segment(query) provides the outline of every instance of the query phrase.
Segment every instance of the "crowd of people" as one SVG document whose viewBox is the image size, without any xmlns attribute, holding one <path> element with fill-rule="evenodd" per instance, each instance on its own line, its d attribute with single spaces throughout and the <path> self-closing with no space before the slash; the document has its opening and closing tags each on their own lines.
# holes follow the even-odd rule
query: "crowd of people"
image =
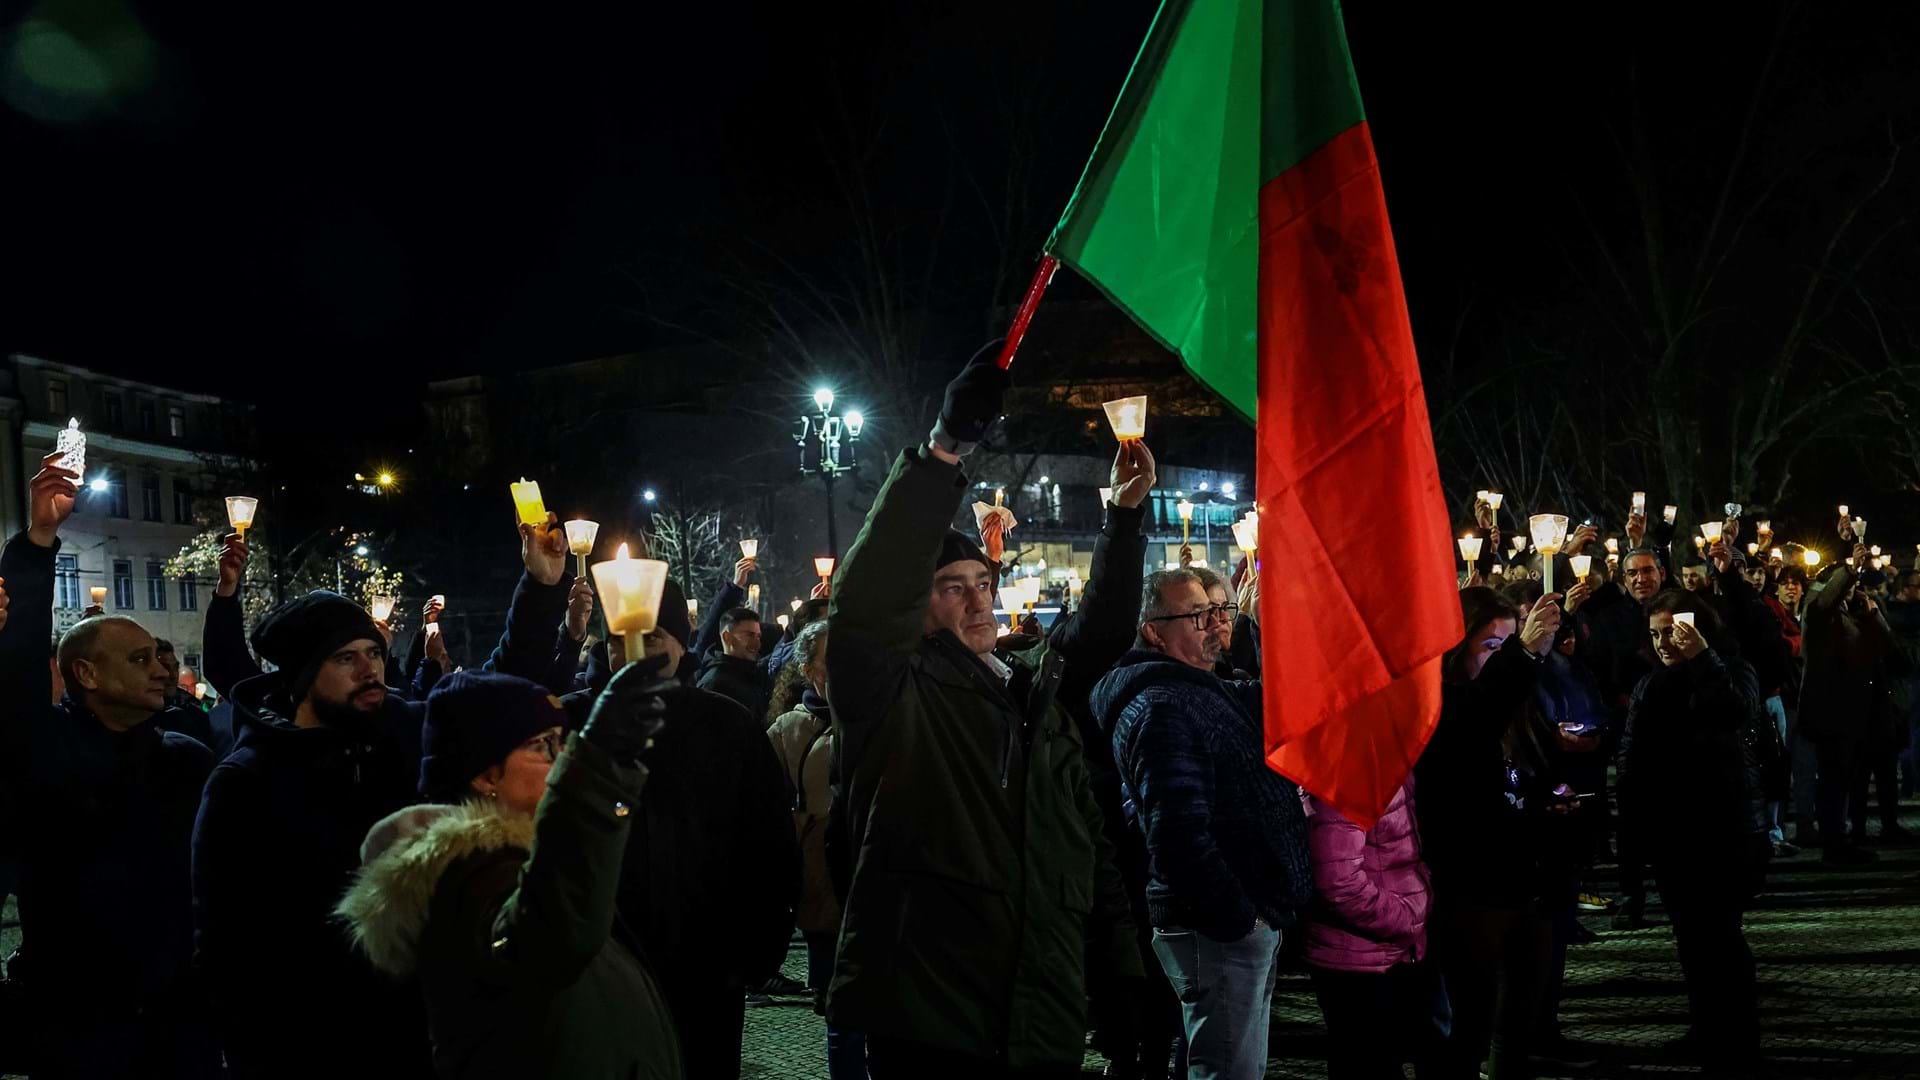
<svg viewBox="0 0 1920 1080">
<path fill-rule="evenodd" d="M 1814 845 L 1833 864 L 1865 860 L 1866 781 L 1878 777 L 1883 841 L 1898 837 L 1895 755 L 1912 727 L 1920 570 L 1885 581 L 1863 546 L 1816 583 L 1785 559 L 1745 561 L 1732 519 L 1693 568 L 1636 514 L 1625 554 L 1575 577 L 1571 560 L 1602 538 L 1582 527 L 1554 560 L 1546 593 L 1537 557 L 1504 559 L 1492 507 L 1476 506 L 1486 553 L 1460 592 L 1465 637 L 1445 658 L 1442 713 L 1424 753 L 1377 820 L 1362 826 L 1269 767 L 1263 740 L 1258 568 L 1146 570 L 1145 504 L 1157 475 L 1144 442 L 1120 444 L 1103 527 L 1078 604 L 1047 627 L 999 622 L 997 540 L 952 528 L 970 487 L 964 460 L 999 415 L 1007 381 L 987 348 L 950 383 L 928 439 L 900 453 L 840 571 L 776 633 L 744 599 L 758 562 L 743 558 L 695 627 L 678 584 L 666 582 L 653 629 L 630 638 L 595 633 L 593 585 L 574 576 L 558 523 L 519 526 L 523 568 L 497 648 L 471 671 L 449 656 L 435 598 L 405 652 L 361 604 L 323 590 L 282 603 L 247 632 L 239 596 L 249 551 L 229 536 L 206 617 L 205 677 L 225 704 L 209 716 L 135 619 L 94 612 L 53 641 L 54 564 L 77 479 L 50 455 L 31 483 L 30 527 L 0 552 L 0 690 L 17 706 L 5 717 L 6 856 L 16 862 L 24 946 L 8 967 L 11 1047 L 34 1077 L 738 1077 L 745 1009 L 781 995 L 808 995 L 821 1018 L 831 1079 L 1078 1077 L 1089 1039 L 1115 1077 L 1262 1077 L 1276 980 L 1288 957 L 1304 961 L 1325 1019 L 1331 1077 L 1514 1077 L 1593 1064 L 1556 1024 L 1567 950 L 1587 933 L 1575 912 L 1598 905 L 1590 869 L 1619 849 L 1622 925 L 1641 925 L 1650 884 L 1670 913 L 1693 1024 L 1677 1051 L 1744 1076 L 1759 1050 L 1754 965 L 1741 924 L 1769 860 Z M 805 981 L 779 974 L 796 932 L 805 946 Z"/>
</svg>

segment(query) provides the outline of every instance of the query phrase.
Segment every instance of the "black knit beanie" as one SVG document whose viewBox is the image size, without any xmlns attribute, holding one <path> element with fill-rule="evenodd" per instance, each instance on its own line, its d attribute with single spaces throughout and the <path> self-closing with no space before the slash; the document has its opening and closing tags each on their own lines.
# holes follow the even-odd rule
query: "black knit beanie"
<svg viewBox="0 0 1920 1080">
<path fill-rule="evenodd" d="M 569 720 L 560 700 L 530 680 L 493 672 L 460 671 L 444 679 L 430 692 L 422 734 L 422 752 L 418 790 L 423 797 L 436 802 L 457 802 L 469 795 L 471 780 L 506 759 L 520 744 L 552 727 L 566 727 Z"/>
<path fill-rule="evenodd" d="M 684 649 L 690 649 L 693 633 L 691 622 L 687 610 L 685 594 L 673 579 L 669 578 L 665 581 L 656 621 L 658 628 L 676 638 Z M 629 660 L 638 660 L 639 656 L 632 656 Z"/>
<path fill-rule="evenodd" d="M 936 570 L 955 562 L 968 561 L 977 561 L 983 564 L 991 571 L 997 574 L 999 570 L 998 565 L 992 561 L 974 539 L 955 529 L 949 528 L 944 538 Z"/>
<path fill-rule="evenodd" d="M 290 676 L 289 695 L 294 704 L 305 698 L 322 663 L 342 647 L 356 640 L 369 639 L 379 643 L 383 639 L 370 614 L 358 604 L 337 593 L 317 589 L 305 596 L 295 598 L 268 613 L 254 632 L 253 643 L 257 653 Z"/>
</svg>

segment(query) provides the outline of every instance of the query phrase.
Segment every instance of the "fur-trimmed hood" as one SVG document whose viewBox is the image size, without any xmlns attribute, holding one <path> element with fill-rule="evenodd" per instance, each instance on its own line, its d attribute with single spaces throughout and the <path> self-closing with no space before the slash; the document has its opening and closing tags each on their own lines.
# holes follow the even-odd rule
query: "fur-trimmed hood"
<svg viewBox="0 0 1920 1080">
<path fill-rule="evenodd" d="M 362 866 L 352 886 L 336 907 L 335 914 L 346 921 L 356 942 L 378 970 L 400 977 L 413 975 L 432 897 L 443 874 L 454 862 L 473 854 L 509 848 L 531 851 L 535 820 L 529 815 L 508 812 L 494 803 L 474 799 L 458 805 L 434 804 L 415 806 L 393 813 L 373 826 L 362 848 Z"/>
</svg>

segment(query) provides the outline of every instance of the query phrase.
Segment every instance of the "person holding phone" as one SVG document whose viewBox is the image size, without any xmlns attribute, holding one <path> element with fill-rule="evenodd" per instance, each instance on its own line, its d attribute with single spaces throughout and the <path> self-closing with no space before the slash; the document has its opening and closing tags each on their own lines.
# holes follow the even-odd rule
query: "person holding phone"
<svg viewBox="0 0 1920 1080">
<path fill-rule="evenodd" d="M 1660 665 L 1634 688 L 1621 743 L 1617 784 L 1625 829 L 1652 869 L 1670 916 L 1688 993 L 1692 1023 L 1688 1034 L 1669 1048 L 1687 1056 L 1743 1070 L 1758 1056 L 1756 964 L 1743 935 L 1742 912 L 1757 892 L 1768 853 L 1766 825 L 1752 790 L 1750 741 L 1773 726 L 1763 711 L 1757 677 L 1711 606 L 1683 592 L 1665 592 L 1648 604 L 1648 634 Z"/>
<path fill-rule="evenodd" d="M 1549 760 L 1535 729 L 1533 701 L 1543 664 L 1562 622 L 1561 594 L 1546 594 L 1523 619 L 1515 605 L 1490 588 L 1470 587 L 1460 593 L 1467 636 L 1443 658 L 1443 697 L 1439 724 L 1415 768 L 1416 814 L 1435 901 L 1429 924 L 1434 958 L 1443 974 L 1454 1017 L 1442 1075 L 1476 1075 L 1483 1062 L 1490 1078 L 1529 1076 L 1539 1008 L 1550 970 L 1553 913 L 1562 901 L 1564 875 L 1556 862 L 1569 843 L 1556 833 L 1578 801 L 1550 799 L 1556 784 L 1548 775 Z"/>
</svg>

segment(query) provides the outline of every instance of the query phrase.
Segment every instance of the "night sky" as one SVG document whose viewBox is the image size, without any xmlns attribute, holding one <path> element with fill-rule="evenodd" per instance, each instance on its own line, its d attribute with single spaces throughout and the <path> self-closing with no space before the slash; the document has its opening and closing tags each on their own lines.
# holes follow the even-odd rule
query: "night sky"
<svg viewBox="0 0 1920 1080">
<path fill-rule="evenodd" d="M 803 269 L 843 253 L 848 229 L 834 174 L 855 131 L 885 220 L 923 223 L 948 201 L 937 296 L 958 306 L 981 304 L 996 251 L 987 211 L 1012 159 L 1032 166 L 1026 246 L 1035 248 L 1069 193 L 1154 10 L 1146 0 L 1009 4 L 613 5 L 496 14 L 483 6 L 430 12 L 406 6 L 51 2 L 9 16 L 0 152 L 7 176 L 1 347 L 275 404 L 297 388 L 329 425 L 408 424 L 426 379 L 552 364 L 659 345 L 711 312 L 714 289 L 779 257 Z M 1876 132 L 1910 138 L 1920 125 L 1908 55 L 1915 27 L 1891 5 L 1788 7 L 1759 4 L 1678 18 L 1671 5 L 1609 6 L 1521 18 L 1451 5 L 1349 4 L 1349 35 L 1383 167 L 1411 307 L 1426 363 L 1449 343 L 1463 311 L 1567 303 L 1568 251 L 1589 230 L 1632 229 L 1620 165 L 1634 117 L 1678 192 L 1711 191 L 1772 36 L 1784 42 L 1757 162 L 1821 149 L 1836 191 L 1862 168 Z M 29 76 L 51 70 L 94 94 L 50 99 Z M 1911 243 L 1894 243 L 1884 272 L 1912 277 Z M 1816 207 L 1826 195 L 1818 177 L 1794 197 Z"/>
</svg>

